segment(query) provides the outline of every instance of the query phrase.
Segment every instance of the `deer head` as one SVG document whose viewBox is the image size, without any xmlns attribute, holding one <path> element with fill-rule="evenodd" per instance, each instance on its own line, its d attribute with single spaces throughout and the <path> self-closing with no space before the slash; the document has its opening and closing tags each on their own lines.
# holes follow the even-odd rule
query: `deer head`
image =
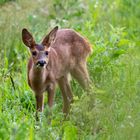
<svg viewBox="0 0 140 140">
<path fill-rule="evenodd" d="M 34 65 L 38 68 L 41 68 L 46 67 L 49 62 L 49 53 L 51 45 L 54 42 L 58 28 L 58 26 L 57 26 L 49 32 L 50 33 L 46 35 L 42 42 L 43 43 L 38 44 L 35 42 L 33 37 L 30 32 L 26 29 L 24 28 L 22 31 L 22 38 L 23 42 L 29 49 L 31 53 Z"/>
</svg>

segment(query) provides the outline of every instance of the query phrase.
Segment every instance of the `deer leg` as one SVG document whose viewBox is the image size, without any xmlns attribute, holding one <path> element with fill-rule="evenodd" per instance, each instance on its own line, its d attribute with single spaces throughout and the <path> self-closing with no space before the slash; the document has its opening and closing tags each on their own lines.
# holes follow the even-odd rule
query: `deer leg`
<svg viewBox="0 0 140 140">
<path fill-rule="evenodd" d="M 75 67 L 74 68 L 71 72 L 71 74 L 79 83 L 83 88 L 83 89 L 87 89 L 90 83 L 90 81 L 87 68 L 86 63 L 82 62 L 83 63 L 80 63 Z"/>
<path fill-rule="evenodd" d="M 39 120 L 38 113 L 38 112 L 42 112 L 44 108 L 44 98 L 43 94 L 37 94 L 35 95 L 36 99 L 36 110 L 37 108 L 36 115 L 36 120 L 38 121 Z"/>
<path fill-rule="evenodd" d="M 71 104 L 72 100 L 73 102 L 73 94 L 71 88 L 70 83 L 68 79 L 68 77 L 64 77 L 65 84 L 66 88 L 66 92 L 67 98 Z"/>
<path fill-rule="evenodd" d="M 52 87 L 49 87 L 47 91 L 48 91 L 48 104 L 50 108 L 52 108 L 54 99 L 55 91 L 55 85 L 52 85 Z"/>
<path fill-rule="evenodd" d="M 61 77 L 63 78 L 59 79 L 58 83 L 61 91 L 62 92 L 63 102 L 63 112 L 67 115 L 70 109 L 70 104 L 72 101 L 73 96 L 72 93 L 69 82 L 68 81 L 67 75 L 66 77 Z"/>
</svg>

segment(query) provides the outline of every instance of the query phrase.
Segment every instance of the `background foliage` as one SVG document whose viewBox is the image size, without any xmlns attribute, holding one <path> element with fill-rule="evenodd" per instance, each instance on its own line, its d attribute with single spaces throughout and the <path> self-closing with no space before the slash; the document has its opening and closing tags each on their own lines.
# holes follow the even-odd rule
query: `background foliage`
<svg viewBox="0 0 140 140">
<path fill-rule="evenodd" d="M 139 140 L 140 136 L 139 132 L 140 128 L 140 67 L 140 8 L 140 0 L 105 0 L 71 0 L 67 1 L 63 0 L 55 0 L 51 1 L 45 0 L 30 1 L 26 0 L 16 0 L 12 1 L 8 0 L 0 0 L 0 69 L 0 139 L 8 140 L 11 139 L 17 140 L 21 139 L 54 140 L 96 140 L 126 140 L 124 139 Z M 51 116 L 48 115 L 48 109 L 47 105 L 41 122 L 35 122 L 35 101 L 34 96 L 27 84 L 26 71 L 27 58 L 29 58 L 29 54 L 26 47 L 22 44 L 21 37 L 21 32 L 22 28 L 27 27 L 34 35 L 37 41 L 41 40 L 43 36 L 57 24 L 61 28 L 72 28 L 79 32 L 89 40 L 93 47 L 93 53 L 88 60 L 88 66 L 91 78 L 94 84 L 89 92 L 87 93 L 83 91 L 76 81 L 72 81 L 72 87 L 75 97 L 74 96 L 75 101 L 72 106 L 69 118 L 65 121 L 62 112 L 62 101 L 59 89 L 56 92 L 55 104 L 54 105 Z M 47 99 L 46 97 L 45 103 L 47 103 Z"/>
</svg>

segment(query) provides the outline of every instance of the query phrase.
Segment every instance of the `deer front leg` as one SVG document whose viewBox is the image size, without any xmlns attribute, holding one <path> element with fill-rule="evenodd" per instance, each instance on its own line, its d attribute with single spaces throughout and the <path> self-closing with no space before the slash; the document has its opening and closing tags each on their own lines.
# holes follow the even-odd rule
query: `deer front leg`
<svg viewBox="0 0 140 140">
<path fill-rule="evenodd" d="M 38 112 L 42 112 L 44 108 L 44 98 L 43 94 L 37 94 L 35 95 L 36 99 L 36 118 L 37 122 L 39 119 Z"/>
<path fill-rule="evenodd" d="M 55 91 L 55 85 L 51 85 L 48 89 L 47 92 L 48 90 L 48 104 L 50 108 L 52 108 L 54 99 Z"/>
</svg>

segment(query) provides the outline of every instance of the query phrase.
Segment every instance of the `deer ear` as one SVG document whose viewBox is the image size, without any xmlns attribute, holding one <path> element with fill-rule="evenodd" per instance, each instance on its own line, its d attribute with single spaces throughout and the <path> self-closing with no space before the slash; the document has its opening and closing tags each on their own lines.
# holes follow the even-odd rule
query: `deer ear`
<svg viewBox="0 0 140 140">
<path fill-rule="evenodd" d="M 43 39 L 42 44 L 42 45 L 47 46 L 48 46 L 55 40 L 56 34 L 58 30 L 58 26 L 56 26 L 56 27 L 52 29 L 48 35 Z"/>
<path fill-rule="evenodd" d="M 35 42 L 31 34 L 28 30 L 24 28 L 23 30 L 22 28 L 22 40 L 25 45 L 30 48 L 32 48 L 35 44 Z"/>
</svg>

